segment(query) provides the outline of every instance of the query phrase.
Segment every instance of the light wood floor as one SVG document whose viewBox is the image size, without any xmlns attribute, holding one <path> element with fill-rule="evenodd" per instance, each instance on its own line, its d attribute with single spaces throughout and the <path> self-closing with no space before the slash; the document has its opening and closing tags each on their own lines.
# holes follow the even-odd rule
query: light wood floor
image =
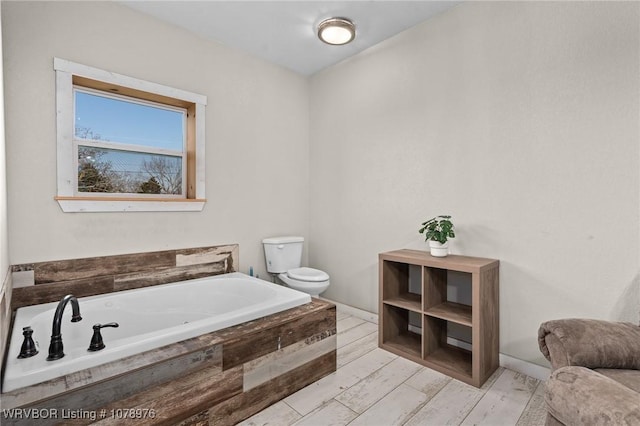
<svg viewBox="0 0 640 426">
<path fill-rule="evenodd" d="M 524 426 L 543 425 L 546 414 L 543 398 L 544 382 L 508 369 L 499 368 L 480 390 L 383 350 L 377 347 L 377 325 L 338 311 L 337 338 L 338 354 L 337 359 L 338 371 L 302 389 L 241 423 L 241 425 L 269 425 L 273 426 L 298 425 L 328 426 L 341 425 L 383 426 L 398 425 L 513 425 Z"/>
</svg>

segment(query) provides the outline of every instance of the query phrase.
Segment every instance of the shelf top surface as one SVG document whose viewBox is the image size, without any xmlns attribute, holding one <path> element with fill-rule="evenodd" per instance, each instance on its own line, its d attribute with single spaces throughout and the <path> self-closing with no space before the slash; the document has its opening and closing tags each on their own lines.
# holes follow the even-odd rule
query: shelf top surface
<svg viewBox="0 0 640 426">
<path fill-rule="evenodd" d="M 445 257 L 432 257 L 428 251 L 408 249 L 401 249 L 383 253 L 378 256 L 383 260 L 388 260 L 408 263 L 430 267 L 463 271 L 481 270 L 487 268 L 498 267 L 500 260 L 486 258 L 456 255 L 449 255 Z"/>
</svg>

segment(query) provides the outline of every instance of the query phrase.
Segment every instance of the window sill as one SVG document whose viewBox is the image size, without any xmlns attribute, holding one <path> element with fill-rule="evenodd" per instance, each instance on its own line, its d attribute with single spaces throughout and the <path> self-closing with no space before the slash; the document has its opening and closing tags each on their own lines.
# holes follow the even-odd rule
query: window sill
<svg viewBox="0 0 640 426">
<path fill-rule="evenodd" d="M 181 199 L 149 198 L 145 199 L 133 198 L 69 197 L 55 197 L 63 212 L 167 212 L 190 211 L 202 211 L 206 202 L 206 199 Z"/>
</svg>

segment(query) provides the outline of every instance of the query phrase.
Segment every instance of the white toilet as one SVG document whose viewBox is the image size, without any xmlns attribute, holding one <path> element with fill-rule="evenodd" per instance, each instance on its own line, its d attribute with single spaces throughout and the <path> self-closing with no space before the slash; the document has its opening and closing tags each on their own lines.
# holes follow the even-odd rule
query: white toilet
<svg viewBox="0 0 640 426">
<path fill-rule="evenodd" d="M 325 291 L 330 285 L 329 276 L 326 272 L 320 270 L 301 266 L 304 237 L 290 236 L 288 237 L 278 237 L 263 239 L 263 243 L 267 268 L 268 272 L 272 274 L 278 274 L 278 278 L 289 287 L 311 295 L 316 296 Z"/>
</svg>

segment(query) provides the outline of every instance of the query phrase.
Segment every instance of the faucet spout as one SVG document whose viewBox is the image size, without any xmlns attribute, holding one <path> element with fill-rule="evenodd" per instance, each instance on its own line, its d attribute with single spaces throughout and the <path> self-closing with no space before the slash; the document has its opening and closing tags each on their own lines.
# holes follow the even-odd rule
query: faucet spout
<svg viewBox="0 0 640 426">
<path fill-rule="evenodd" d="M 82 320 L 80 313 L 79 304 L 76 297 L 70 294 L 68 294 L 60 301 L 56 309 L 53 320 L 51 341 L 49 348 L 49 354 L 47 358 L 48 361 L 56 360 L 64 357 L 63 345 L 61 333 L 61 326 L 63 313 L 69 301 L 71 302 L 72 310 L 72 317 L 71 322 L 77 322 Z"/>
</svg>

